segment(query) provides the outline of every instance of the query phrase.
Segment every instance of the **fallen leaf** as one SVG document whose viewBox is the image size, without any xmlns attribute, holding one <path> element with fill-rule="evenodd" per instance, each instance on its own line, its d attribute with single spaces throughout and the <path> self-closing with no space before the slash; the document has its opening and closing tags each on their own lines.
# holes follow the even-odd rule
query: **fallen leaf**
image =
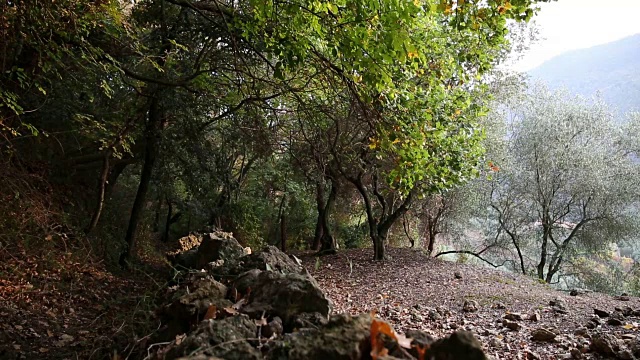
<svg viewBox="0 0 640 360">
<path fill-rule="evenodd" d="M 203 320 L 215 319 L 216 318 L 217 308 L 215 305 L 211 304 L 208 308 Z"/>
</svg>

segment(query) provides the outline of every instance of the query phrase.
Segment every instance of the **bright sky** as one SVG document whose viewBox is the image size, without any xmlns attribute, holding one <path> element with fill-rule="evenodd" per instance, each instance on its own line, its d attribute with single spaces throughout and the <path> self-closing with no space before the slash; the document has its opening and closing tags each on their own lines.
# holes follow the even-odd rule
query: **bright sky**
<svg viewBox="0 0 640 360">
<path fill-rule="evenodd" d="M 541 9 L 535 18 L 540 30 L 540 39 L 512 69 L 520 71 L 526 71 L 537 66 L 555 56 L 568 51 L 582 48 L 586 48 L 614 41 L 640 32 L 640 22 L 638 18 L 640 11 L 640 0 L 560 0 L 540 5 Z"/>
</svg>

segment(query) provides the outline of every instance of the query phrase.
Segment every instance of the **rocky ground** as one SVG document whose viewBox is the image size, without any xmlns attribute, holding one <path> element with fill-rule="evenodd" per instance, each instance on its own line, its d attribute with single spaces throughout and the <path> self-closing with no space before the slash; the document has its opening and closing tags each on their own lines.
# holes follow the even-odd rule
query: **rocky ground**
<svg viewBox="0 0 640 360">
<path fill-rule="evenodd" d="M 175 265 L 186 270 L 169 278 L 165 274 L 136 271 L 115 276 L 96 263 L 89 263 L 71 255 L 43 253 L 36 255 L 17 249 L 0 251 L 0 359 L 287 359 L 437 359 L 539 359 L 635 359 L 640 357 L 638 330 L 640 319 L 640 300 L 634 297 L 606 295 L 580 291 L 576 293 L 560 292 L 531 278 L 486 268 L 436 260 L 410 249 L 389 249 L 390 260 L 373 263 L 370 249 L 350 250 L 319 258 L 310 253 L 287 255 L 272 247 L 250 251 L 241 247 L 228 232 L 189 237 L 179 250 L 169 255 Z"/>
<path fill-rule="evenodd" d="M 345 250 L 338 254 L 324 257 L 319 260 L 310 254 L 300 255 L 305 264 L 333 302 L 334 311 L 354 314 L 375 311 L 379 317 L 389 322 L 398 330 L 420 329 L 438 338 L 458 329 L 465 329 L 473 332 L 481 342 L 486 353 L 496 359 L 633 358 L 632 351 L 638 351 L 637 337 L 640 320 L 640 298 L 624 296 L 612 296 L 590 292 L 580 292 L 573 297 L 570 293 L 556 290 L 529 277 L 476 266 L 453 263 L 425 257 L 422 253 L 408 249 L 389 249 L 390 261 L 373 262 L 371 249 Z"/>
</svg>

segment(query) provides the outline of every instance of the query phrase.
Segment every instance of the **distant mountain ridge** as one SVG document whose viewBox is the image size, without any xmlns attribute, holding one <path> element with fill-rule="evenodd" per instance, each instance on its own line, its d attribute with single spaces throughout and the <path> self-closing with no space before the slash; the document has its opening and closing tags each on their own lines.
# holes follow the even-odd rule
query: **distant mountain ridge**
<svg viewBox="0 0 640 360">
<path fill-rule="evenodd" d="M 603 99 L 620 115 L 630 111 L 640 111 L 640 33 L 614 42 L 583 49 L 571 51 L 555 57 L 528 72 L 533 80 L 540 80 L 546 83 L 552 88 L 564 87 L 573 93 L 582 95 L 591 99 L 598 91 Z"/>
</svg>

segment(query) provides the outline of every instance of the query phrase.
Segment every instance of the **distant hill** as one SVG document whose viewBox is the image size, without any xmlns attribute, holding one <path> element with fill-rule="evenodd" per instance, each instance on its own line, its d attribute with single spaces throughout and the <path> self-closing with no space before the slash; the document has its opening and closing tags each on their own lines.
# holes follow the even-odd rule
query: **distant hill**
<svg viewBox="0 0 640 360">
<path fill-rule="evenodd" d="M 527 72 L 532 78 L 541 80 L 553 88 L 564 87 L 574 93 L 588 97 L 592 97 L 599 91 L 603 99 L 615 110 L 621 114 L 633 110 L 640 111 L 640 33 L 617 41 L 589 48 L 572 51 L 560 55 Z"/>
</svg>

